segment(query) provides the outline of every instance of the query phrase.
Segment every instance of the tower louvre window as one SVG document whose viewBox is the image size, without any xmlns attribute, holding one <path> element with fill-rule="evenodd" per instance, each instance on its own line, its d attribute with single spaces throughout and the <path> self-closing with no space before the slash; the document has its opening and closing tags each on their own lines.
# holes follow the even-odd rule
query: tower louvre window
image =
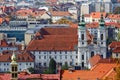
<svg viewBox="0 0 120 80">
<path fill-rule="evenodd" d="M 101 40 L 103 40 L 103 34 L 101 34 Z"/>
<path fill-rule="evenodd" d="M 82 39 L 83 41 L 84 39 L 84 34 L 81 35 Z"/>
</svg>

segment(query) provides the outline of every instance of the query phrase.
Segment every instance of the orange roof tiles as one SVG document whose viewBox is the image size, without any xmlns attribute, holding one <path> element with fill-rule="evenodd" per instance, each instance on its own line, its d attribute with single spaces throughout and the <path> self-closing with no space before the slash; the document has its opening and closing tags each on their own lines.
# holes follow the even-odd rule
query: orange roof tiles
<svg viewBox="0 0 120 80">
<path fill-rule="evenodd" d="M 103 14 L 103 17 L 106 17 L 106 13 L 104 11 L 103 13 L 99 12 L 93 12 L 90 14 L 92 18 L 101 18 L 101 14 Z"/>
<path fill-rule="evenodd" d="M 116 48 L 111 51 L 114 53 L 120 53 L 120 47 L 116 47 Z"/>
<path fill-rule="evenodd" d="M 42 37 L 42 38 L 35 40 L 37 39 L 32 40 L 29 44 L 27 48 L 27 50 L 74 50 L 76 45 L 78 44 L 78 41 L 77 28 L 42 28 L 41 30 L 40 28 L 40 33 Z M 91 37 L 89 33 L 87 33 L 87 39 L 90 40 L 91 40 L 92 37 Z"/>
<path fill-rule="evenodd" d="M 30 54 L 26 53 L 22 53 L 20 54 L 16 54 L 17 58 L 17 61 L 20 62 L 34 62 L 34 58 L 32 58 Z M 11 62 L 11 58 L 12 54 L 11 53 L 7 53 L 9 54 L 0 55 L 0 62 Z"/>
<path fill-rule="evenodd" d="M 73 14 L 68 13 L 70 12 L 60 11 L 52 11 L 50 12 L 52 16 L 69 16 Z"/>
<path fill-rule="evenodd" d="M 120 47 L 120 42 L 118 41 L 112 41 L 112 43 L 108 46 L 111 48 L 115 48 Z"/>
<path fill-rule="evenodd" d="M 113 19 L 119 19 L 120 21 L 120 14 L 110 14 L 109 13 L 108 18 Z"/>
<path fill-rule="evenodd" d="M 8 45 L 8 44 L 5 40 L 1 40 L 0 42 L 0 46 L 3 47 L 7 47 Z"/>
<path fill-rule="evenodd" d="M 100 61 L 98 60 L 102 59 L 100 55 L 98 55 L 98 54 L 90 58 L 89 63 L 90 61 L 91 66 L 97 65 L 96 64 Z"/>
<path fill-rule="evenodd" d="M 91 23 L 86 24 L 86 27 L 89 28 L 98 28 L 99 27 L 99 23 L 95 22 Z"/>
<path fill-rule="evenodd" d="M 109 64 L 104 63 L 100 63 L 98 64 L 91 70 L 73 70 L 73 72 L 69 72 L 69 70 L 64 70 L 62 74 L 62 80 L 72 80 L 70 79 L 74 80 L 78 80 L 79 77 L 80 79 L 81 80 L 96 80 L 98 77 L 98 79 L 102 79 L 107 75 L 105 74 L 112 73 L 110 71 L 118 65 L 114 64 L 109 63 Z"/>
</svg>

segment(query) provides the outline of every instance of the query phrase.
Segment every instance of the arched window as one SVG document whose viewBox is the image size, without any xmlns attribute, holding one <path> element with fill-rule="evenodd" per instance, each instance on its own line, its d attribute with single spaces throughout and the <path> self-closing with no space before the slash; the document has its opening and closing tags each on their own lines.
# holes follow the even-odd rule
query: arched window
<svg viewBox="0 0 120 80">
<path fill-rule="evenodd" d="M 103 40 L 103 34 L 101 34 L 101 40 Z"/>
</svg>

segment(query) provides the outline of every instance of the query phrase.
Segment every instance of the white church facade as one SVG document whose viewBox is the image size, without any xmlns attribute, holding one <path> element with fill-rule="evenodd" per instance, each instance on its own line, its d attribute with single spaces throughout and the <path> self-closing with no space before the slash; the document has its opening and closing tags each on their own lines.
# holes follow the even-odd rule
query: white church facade
<svg viewBox="0 0 120 80">
<path fill-rule="evenodd" d="M 93 36 L 93 38 L 90 43 L 88 43 L 87 38 L 87 31 L 86 33 L 87 29 L 86 26 L 84 25 L 86 25 L 84 21 L 84 19 L 81 19 L 83 20 L 79 23 L 78 30 L 78 63 L 81 67 L 85 67 L 90 68 L 89 63 L 89 61 L 88 60 L 92 57 L 97 54 L 101 55 L 103 58 L 106 58 L 106 29 L 104 24 L 104 20 L 103 22 L 102 18 L 101 16 L 101 21 L 99 23 L 99 27 L 96 29 L 97 31 L 96 30 L 97 34 L 98 35 L 92 34 Z"/>
<path fill-rule="evenodd" d="M 104 58 L 106 58 L 106 29 L 104 23 L 101 16 L 101 21 L 99 22 L 99 26 L 98 28 L 94 28 L 97 30 L 95 34 L 89 33 L 91 32 L 87 29 L 86 24 L 84 21 L 84 17 L 82 20 L 79 24 L 78 28 L 69 28 L 71 27 L 64 28 L 66 27 L 59 28 L 55 27 L 49 28 L 41 28 L 39 32 L 36 33 L 35 38 L 29 44 L 27 48 L 27 51 L 31 52 L 35 57 L 35 68 L 46 67 L 50 66 L 49 65 L 49 62 L 52 57 L 57 63 L 58 64 L 62 66 L 63 65 L 67 62 L 69 66 L 81 66 L 79 67 L 84 68 L 85 67 L 90 68 L 89 63 L 89 59 L 93 56 L 97 54 L 101 55 Z"/>
</svg>

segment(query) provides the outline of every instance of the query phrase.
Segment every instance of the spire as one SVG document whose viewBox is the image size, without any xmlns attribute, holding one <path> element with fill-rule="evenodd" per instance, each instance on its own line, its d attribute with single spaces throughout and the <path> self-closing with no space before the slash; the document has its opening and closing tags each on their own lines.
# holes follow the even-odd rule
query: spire
<svg viewBox="0 0 120 80">
<path fill-rule="evenodd" d="M 13 53 L 11 57 L 11 61 L 12 59 L 11 64 L 11 79 L 9 80 L 18 80 L 18 65 L 16 60 L 17 60 L 16 56 L 13 50 Z"/>
<path fill-rule="evenodd" d="M 12 64 L 17 63 L 16 61 L 17 59 L 15 54 L 13 50 L 12 58 L 11 56 L 12 63 L 11 61 Z"/>
</svg>

